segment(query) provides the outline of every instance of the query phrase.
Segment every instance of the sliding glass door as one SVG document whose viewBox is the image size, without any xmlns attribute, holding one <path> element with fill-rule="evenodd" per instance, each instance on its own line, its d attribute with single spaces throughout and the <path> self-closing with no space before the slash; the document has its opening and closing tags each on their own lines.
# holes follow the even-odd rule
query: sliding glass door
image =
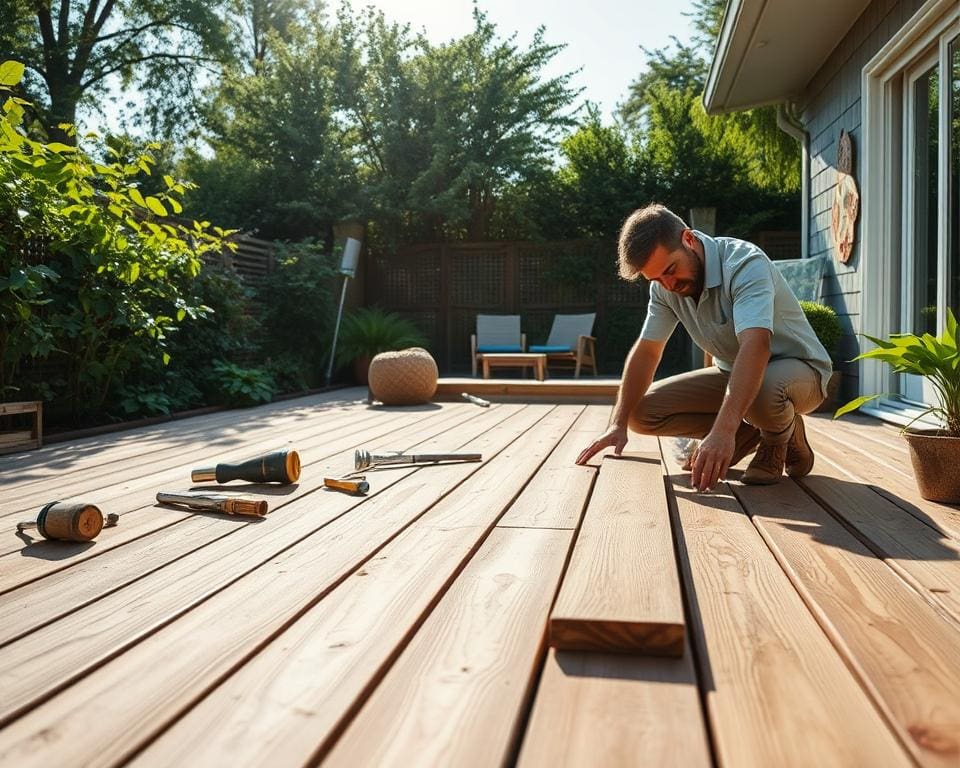
<svg viewBox="0 0 960 768">
<path fill-rule="evenodd" d="M 937 334 L 944 324 L 948 306 L 957 314 L 960 307 L 960 37 L 954 32 L 941 37 L 936 46 L 904 73 L 903 209 L 904 213 L 901 317 L 904 332 Z M 918 376 L 904 376 L 900 386 L 903 399 L 921 403 L 933 403 L 936 395 Z"/>
</svg>

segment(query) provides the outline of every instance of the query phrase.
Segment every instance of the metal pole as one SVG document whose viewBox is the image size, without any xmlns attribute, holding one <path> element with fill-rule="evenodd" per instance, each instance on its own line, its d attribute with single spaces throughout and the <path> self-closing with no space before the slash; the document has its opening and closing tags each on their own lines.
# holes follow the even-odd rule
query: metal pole
<svg viewBox="0 0 960 768">
<path fill-rule="evenodd" d="M 343 287 L 337 316 L 329 360 L 325 378 L 325 382 L 326 386 L 330 386 L 335 356 L 339 327 L 341 321 L 349 277 L 348 275 L 344 275 Z"/>
</svg>

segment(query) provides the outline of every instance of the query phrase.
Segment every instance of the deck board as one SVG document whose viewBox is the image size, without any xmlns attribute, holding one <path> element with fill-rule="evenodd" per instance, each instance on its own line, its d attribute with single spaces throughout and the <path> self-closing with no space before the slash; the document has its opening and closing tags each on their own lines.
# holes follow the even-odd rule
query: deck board
<svg viewBox="0 0 960 768">
<path fill-rule="evenodd" d="M 909 757 L 832 646 L 746 514 L 724 482 L 707 497 L 688 488 L 689 473 L 681 473 L 674 458 L 664 456 L 674 493 L 676 519 L 681 531 L 681 560 L 686 563 L 694 621 L 700 625 L 694 635 L 715 749 L 720 764 L 740 766 L 877 765 L 911 765 Z"/>
<path fill-rule="evenodd" d="M 461 401 L 406 408 L 369 407 L 360 388 L 75 440 L 0 459 L 0 764 L 18 766 L 156 764 L 263 765 L 637 765 L 956 765 L 958 758 L 960 663 L 960 508 L 919 499 L 899 430 L 858 414 L 839 423 L 817 416 L 807 421 L 817 460 L 812 476 L 761 490 L 740 485 L 737 470 L 717 493 L 694 494 L 665 440 L 632 435 L 626 451 L 664 455 L 670 483 L 664 486 L 676 551 L 649 556 L 658 565 L 677 557 L 689 641 L 680 659 L 548 650 L 548 618 L 594 493 L 599 465 L 631 463 L 597 457 L 582 468 L 572 460 L 607 425 L 610 404 L 592 404 L 593 384 L 507 387 L 486 410 Z M 158 506 L 155 491 L 189 487 L 190 468 L 286 446 L 301 450 L 304 471 L 297 486 L 249 488 L 271 502 L 271 512 L 262 522 Z M 39 503 L 69 494 L 91 497 L 123 518 L 91 544 L 35 541 L 13 535 L 13 526 Z M 426 467 L 386 467 L 366 472 L 374 488 L 366 498 L 322 489 L 322 476 L 347 472 L 355 448 L 481 451 L 484 461 Z"/>
<path fill-rule="evenodd" d="M 922 766 L 956 766 L 960 760 L 960 659 L 956 653 L 960 640 L 960 631 L 913 594 L 911 589 L 900 577 L 794 483 L 784 483 L 777 488 L 734 485 L 734 492 L 833 642 L 898 730 L 899 737 Z"/>
<path fill-rule="evenodd" d="M 811 444 L 819 456 L 830 462 L 852 480 L 869 485 L 878 493 L 932 527 L 960 542 L 960 507 L 932 502 L 923 499 L 918 492 L 903 439 L 898 437 L 905 447 L 896 454 L 876 452 L 875 444 L 857 440 L 855 435 L 847 433 L 841 438 L 833 432 L 834 424 L 830 423 L 826 429 L 818 419 L 810 419 L 808 432 Z"/>
<path fill-rule="evenodd" d="M 675 766 L 679 768 L 705 768 L 713 764 L 698 694 L 696 676 L 689 651 L 677 659 L 613 654 L 551 650 L 545 664 L 534 707 L 518 760 L 520 768 L 554 768 L 558 766 Z"/>
<path fill-rule="evenodd" d="M 550 645 L 558 650 L 627 652 L 679 657 L 684 651 L 685 623 L 660 457 L 605 458 L 583 520 L 556 603 L 550 616 Z"/>
</svg>

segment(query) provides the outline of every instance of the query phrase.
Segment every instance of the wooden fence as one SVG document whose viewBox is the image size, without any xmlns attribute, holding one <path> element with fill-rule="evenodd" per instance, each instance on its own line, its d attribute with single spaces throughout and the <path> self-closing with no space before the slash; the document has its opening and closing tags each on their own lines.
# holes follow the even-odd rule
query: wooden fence
<svg viewBox="0 0 960 768">
<path fill-rule="evenodd" d="M 624 282 L 616 276 L 616 243 L 609 241 L 573 241 L 548 243 L 516 242 L 442 243 L 407 246 L 394 253 L 367 254 L 365 304 L 397 312 L 413 321 L 426 335 L 429 346 L 444 374 L 470 371 L 470 335 L 475 332 L 476 314 L 519 314 L 529 344 L 545 344 L 555 313 L 598 313 L 594 329 L 601 373 L 620 374 L 625 354 L 636 339 L 644 319 L 648 296 L 645 284 Z M 667 352 L 662 373 L 687 370 L 689 356 L 686 338 L 677 333 Z"/>
</svg>

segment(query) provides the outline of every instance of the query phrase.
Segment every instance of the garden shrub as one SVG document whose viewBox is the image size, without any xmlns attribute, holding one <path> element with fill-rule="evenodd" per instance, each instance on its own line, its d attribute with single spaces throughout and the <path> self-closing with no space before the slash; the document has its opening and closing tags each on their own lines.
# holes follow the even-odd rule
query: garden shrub
<svg viewBox="0 0 960 768">
<path fill-rule="evenodd" d="M 57 406 L 46 412 L 83 422 L 110 412 L 120 415 L 134 407 L 149 412 L 170 406 L 160 397 L 137 406 L 129 391 L 144 370 L 156 370 L 169 361 L 168 339 L 178 325 L 204 311 L 184 287 L 199 274 L 203 253 L 221 251 L 224 231 L 205 222 L 186 223 L 170 217 L 182 214 L 181 200 L 190 185 L 164 175 L 162 192 L 144 195 L 139 182 L 155 163 L 149 151 L 132 158 L 121 158 L 118 151 L 108 146 L 101 161 L 83 148 L 95 136 L 85 136 L 76 146 L 32 140 L 25 125 L 27 103 L 13 93 L 25 70 L 20 63 L 9 61 L 0 63 L 0 276 L 0 397 L 42 394 Z M 40 361 L 62 373 L 56 378 L 40 377 Z M 73 136 L 72 125 L 60 127 Z"/>
</svg>

